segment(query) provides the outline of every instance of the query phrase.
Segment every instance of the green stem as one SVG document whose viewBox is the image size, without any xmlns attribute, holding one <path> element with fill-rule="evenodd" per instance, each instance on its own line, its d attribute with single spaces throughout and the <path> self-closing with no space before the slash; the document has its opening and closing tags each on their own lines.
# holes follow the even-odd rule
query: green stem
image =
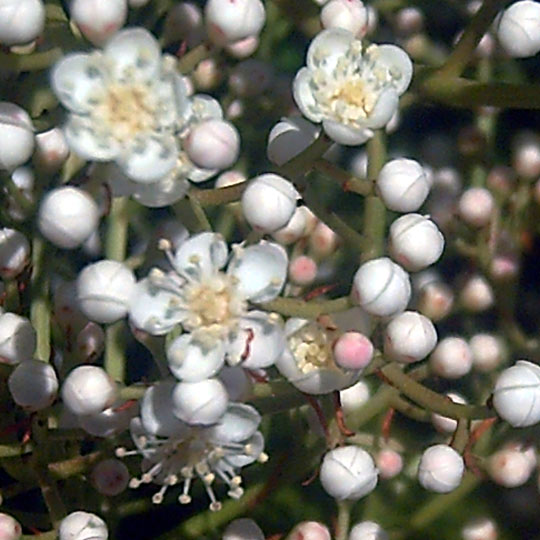
<svg viewBox="0 0 540 540">
<path fill-rule="evenodd" d="M 18 457 L 28 452 L 28 447 L 17 444 L 0 444 L 0 458 Z"/>
<path fill-rule="evenodd" d="M 39 540 L 57 540 L 58 536 L 58 532 L 55 528 L 55 530 L 48 531 L 43 533 L 40 533 L 39 536 L 33 535 L 24 535 L 20 537 L 20 540 L 35 540 L 39 537 Z"/>
<path fill-rule="evenodd" d="M 465 449 L 469 439 L 469 420 L 460 417 L 453 439 L 451 447 L 459 453 L 462 454 Z"/>
<path fill-rule="evenodd" d="M 239 201 L 248 185 L 248 181 L 222 188 L 201 190 L 203 189 L 192 188 L 189 192 L 189 197 L 199 202 L 203 207 L 212 206 L 220 206 L 229 203 Z"/>
<path fill-rule="evenodd" d="M 352 504 L 352 501 L 346 500 L 340 500 L 342 501 L 337 501 L 338 511 L 335 540 L 345 540 L 347 539 L 350 526 L 350 516 Z"/>
<path fill-rule="evenodd" d="M 45 51 L 22 55 L 11 53 L 12 54 L 0 52 L 0 64 L 3 68 L 11 71 L 20 72 L 36 71 L 48 69 L 50 67 L 64 55 L 60 47 L 55 47 Z"/>
<path fill-rule="evenodd" d="M 294 316 L 309 319 L 316 319 L 321 315 L 341 312 L 353 307 L 349 297 L 346 296 L 330 300 L 305 302 L 305 301 L 293 298 L 277 298 L 261 305 L 267 311 L 273 311 L 289 317 Z"/>
<path fill-rule="evenodd" d="M 212 228 L 204 212 L 201 202 L 195 197 L 188 194 L 188 197 L 182 199 L 174 204 L 173 208 L 178 218 L 189 231 L 193 233 L 207 231 L 211 231 Z"/>
<path fill-rule="evenodd" d="M 194 70 L 200 62 L 212 56 L 216 52 L 208 43 L 202 43 L 188 52 L 178 61 L 177 66 L 178 71 L 182 74 L 187 74 Z"/>
<path fill-rule="evenodd" d="M 314 170 L 335 181 L 341 186 L 344 191 L 356 193 L 362 195 L 367 195 L 371 193 L 373 189 L 373 185 L 371 181 L 358 178 L 325 159 L 321 158 L 314 162 Z"/>
<path fill-rule="evenodd" d="M 50 341 L 51 337 L 50 320 L 50 312 L 48 299 L 49 291 L 49 279 L 47 271 L 46 254 L 47 252 L 45 242 L 40 236 L 36 235 L 33 240 L 32 249 L 31 301 L 30 312 L 30 320 L 36 332 L 37 343 L 36 348 L 35 357 L 40 360 L 48 362 L 50 357 Z"/>
<path fill-rule="evenodd" d="M 430 412 L 416 406 L 406 400 L 402 398 L 398 395 L 393 395 L 389 401 L 390 406 L 398 411 L 402 414 L 416 421 L 423 422 L 431 422 L 431 414 Z"/>
<path fill-rule="evenodd" d="M 48 469 L 50 473 L 54 478 L 63 480 L 74 476 L 84 474 L 94 465 L 103 458 L 103 454 L 100 452 L 95 452 L 82 456 L 80 456 L 59 462 L 55 462 L 48 464 Z"/>
<path fill-rule="evenodd" d="M 109 376 L 114 380 L 118 382 L 123 382 L 125 378 L 126 372 L 125 339 L 125 322 L 121 320 L 107 326 L 105 337 L 105 348 L 104 367 Z"/>
</svg>

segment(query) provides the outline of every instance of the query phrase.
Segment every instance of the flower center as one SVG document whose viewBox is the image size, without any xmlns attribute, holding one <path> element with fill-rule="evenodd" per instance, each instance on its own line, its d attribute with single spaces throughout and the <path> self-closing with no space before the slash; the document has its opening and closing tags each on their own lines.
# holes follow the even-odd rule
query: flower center
<svg viewBox="0 0 540 540">
<path fill-rule="evenodd" d="M 325 369 L 335 369 L 336 367 L 333 358 L 330 336 L 317 324 L 311 323 L 301 329 L 289 338 L 289 344 L 291 351 L 295 358 L 298 367 L 303 373 L 307 373 L 324 368 Z"/>
</svg>

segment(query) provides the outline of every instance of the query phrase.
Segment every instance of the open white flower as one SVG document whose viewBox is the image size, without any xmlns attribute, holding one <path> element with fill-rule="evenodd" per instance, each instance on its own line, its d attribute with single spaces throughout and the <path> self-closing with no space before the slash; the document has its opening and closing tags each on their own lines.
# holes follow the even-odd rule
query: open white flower
<svg viewBox="0 0 540 540">
<path fill-rule="evenodd" d="M 333 28 L 321 32 L 314 38 L 307 52 L 307 67 L 303 67 L 296 75 L 293 85 L 294 98 L 302 113 L 310 120 L 322 124 L 327 135 L 337 143 L 347 145 L 361 145 L 373 135 L 372 130 L 382 128 L 390 121 L 398 106 L 399 97 L 408 87 L 412 77 L 413 67 L 410 59 L 406 52 L 394 45 L 371 45 L 364 49 L 360 40 L 355 38 L 353 34 L 345 29 Z"/>
<path fill-rule="evenodd" d="M 181 380 L 191 382 L 201 381 L 218 373 L 226 360 L 229 364 L 254 369 L 271 366 L 285 347 L 285 340 L 279 319 L 275 315 L 248 309 L 248 302 L 261 303 L 274 299 L 281 290 L 286 278 L 288 260 L 285 250 L 277 244 L 264 241 L 248 247 L 235 246 L 226 272 L 222 270 L 229 259 L 227 245 L 218 233 L 201 233 L 186 240 L 174 254 L 166 250 L 175 272 L 166 273 L 156 268 L 139 283 L 130 308 L 130 318 L 133 325 L 154 335 L 166 334 L 179 323 L 185 332 L 171 343 L 167 352 L 170 367 L 174 375 Z"/>
</svg>

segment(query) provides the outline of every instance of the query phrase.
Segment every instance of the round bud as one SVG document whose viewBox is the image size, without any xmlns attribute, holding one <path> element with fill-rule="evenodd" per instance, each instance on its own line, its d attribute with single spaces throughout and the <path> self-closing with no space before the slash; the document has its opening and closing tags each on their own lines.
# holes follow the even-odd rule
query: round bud
<svg viewBox="0 0 540 540">
<path fill-rule="evenodd" d="M 226 45 L 225 49 L 229 54 L 235 58 L 239 59 L 243 59 L 249 57 L 256 51 L 259 46 L 259 40 L 258 36 L 248 36 L 242 39 Z"/>
<path fill-rule="evenodd" d="M 238 170 L 230 170 L 220 174 L 216 180 L 215 185 L 216 188 L 222 188 L 227 187 L 245 182 L 247 179 L 244 173 Z"/>
<path fill-rule="evenodd" d="M 328 494 L 339 500 L 349 499 L 357 500 L 371 492 L 376 486 L 378 473 L 372 458 L 368 452 L 356 446 L 350 445 L 336 448 L 327 452 L 323 460 L 320 471 L 320 480 L 323 487 Z"/>
<path fill-rule="evenodd" d="M 385 334 L 384 351 L 387 357 L 403 363 L 411 363 L 419 361 L 425 358 L 435 347 L 438 339 L 436 330 L 432 322 L 426 317 L 414 311 L 406 311 L 393 318 L 386 328 Z"/>
<path fill-rule="evenodd" d="M 503 342 L 496 336 L 488 334 L 476 334 L 470 339 L 469 343 L 473 356 L 473 368 L 479 372 L 488 373 L 493 371 L 498 368 L 501 363 L 505 360 L 506 352 Z"/>
<path fill-rule="evenodd" d="M 432 413 L 431 418 L 433 424 L 436 429 L 440 432 L 449 434 L 454 433 L 457 427 L 457 420 L 434 413 Z M 455 392 L 447 392 L 445 395 L 448 399 L 454 403 L 465 404 L 466 402 L 465 398 L 459 394 Z"/>
<path fill-rule="evenodd" d="M 73 21 L 78 27 L 83 35 L 93 44 L 98 46 L 102 45 L 116 33 L 125 24 L 127 17 L 127 0 L 72 0 L 70 8 L 70 14 Z"/>
<path fill-rule="evenodd" d="M 355 524 L 350 532 L 348 540 L 389 540 L 389 536 L 380 525 L 375 522 L 371 521 L 365 521 Z"/>
<path fill-rule="evenodd" d="M 291 182 L 275 174 L 267 173 L 254 178 L 244 192 L 242 198 L 242 210 L 247 221 L 256 230 L 271 233 L 285 226 L 291 218 L 296 208 L 297 192 Z"/>
<path fill-rule="evenodd" d="M 396 29 L 402 36 L 407 37 L 419 33 L 423 30 L 424 22 L 424 16 L 421 10 L 416 7 L 407 7 L 399 10 L 395 16 L 394 22 Z"/>
<path fill-rule="evenodd" d="M 38 227 L 43 236 L 60 248 L 71 249 L 78 247 L 96 230 L 99 220 L 99 210 L 97 204 L 87 192 L 75 187 L 68 186 L 54 189 L 43 198 L 40 205 L 38 217 Z"/>
<path fill-rule="evenodd" d="M 207 0 L 205 7 L 205 19 L 209 38 L 216 44 L 221 45 L 239 40 L 259 33 L 264 25 L 266 15 L 264 6 L 261 0 Z"/>
<path fill-rule="evenodd" d="M 120 494 L 127 488 L 130 478 L 130 474 L 124 463 L 117 459 L 107 459 L 98 463 L 93 469 L 90 476 L 90 480 L 97 491 L 102 494 L 108 496 L 115 496 Z"/>
<path fill-rule="evenodd" d="M 223 68 L 215 58 L 207 58 L 198 63 L 197 67 L 194 70 L 191 75 L 197 88 L 201 90 L 209 90 L 213 89 L 219 85 L 223 78 Z"/>
<path fill-rule="evenodd" d="M 0 314 L 0 363 L 4 363 L 13 365 L 32 358 L 36 345 L 36 333 L 29 320 L 16 314 L 7 312 Z"/>
<path fill-rule="evenodd" d="M 525 178 L 532 179 L 536 179 L 540 174 L 540 137 L 537 133 L 528 131 L 521 131 L 514 139 L 512 147 L 512 165 L 518 175 Z"/>
<path fill-rule="evenodd" d="M 112 405 L 117 395 L 117 388 L 115 383 L 101 367 L 86 365 L 82 365 L 77 367 L 70 372 L 63 383 L 61 393 L 64 404 L 72 413 L 79 416 L 99 413 Z"/>
<path fill-rule="evenodd" d="M 296 208 L 295 212 L 289 221 L 285 226 L 272 233 L 272 237 L 282 245 L 289 245 L 294 243 L 306 235 L 306 231 L 311 221 L 313 215 L 309 209 L 305 206 L 301 206 Z"/>
<path fill-rule="evenodd" d="M 397 212 L 412 212 L 417 210 L 423 204 L 430 190 L 430 182 L 425 170 L 418 162 L 410 159 L 400 158 L 385 163 L 378 176 L 376 185 L 379 193 L 386 207 Z"/>
<path fill-rule="evenodd" d="M 360 380 L 351 387 L 339 391 L 341 405 L 343 410 L 346 415 L 352 414 L 355 411 L 363 406 L 370 398 L 370 391 L 366 381 Z"/>
<path fill-rule="evenodd" d="M 202 15 L 200 8 L 195 4 L 191 2 L 181 2 L 172 6 L 167 13 L 164 25 L 164 43 L 185 42 L 189 48 L 198 44 L 203 40 L 204 34 Z"/>
<path fill-rule="evenodd" d="M 374 349 L 370 339 L 358 332 L 351 331 L 341 335 L 334 344 L 333 349 L 334 360 L 337 365 L 342 368 L 356 371 L 363 370 L 372 360 Z"/>
<path fill-rule="evenodd" d="M 342 28 L 349 31 L 357 37 L 362 38 L 367 33 L 368 19 L 368 12 L 362 1 L 358 0 L 330 0 L 321 11 L 321 21 L 323 28 Z"/>
<path fill-rule="evenodd" d="M 419 465 L 418 474 L 418 478 L 420 483 L 425 489 L 439 493 L 447 493 L 452 491 L 460 485 L 464 471 L 464 464 L 463 459 L 454 449 L 447 445 L 441 444 L 429 447 L 423 454 Z"/>
<path fill-rule="evenodd" d="M 11 179 L 14 185 L 18 190 L 20 198 L 27 201 L 32 205 L 35 199 L 35 194 L 34 190 L 35 182 L 35 176 L 33 168 L 26 166 L 22 166 L 15 169 L 11 174 Z M 7 211 L 10 217 L 15 221 L 23 221 L 28 217 L 29 209 L 24 209 L 18 200 L 8 193 L 7 196 Z"/>
<path fill-rule="evenodd" d="M 369 261 L 361 266 L 354 275 L 352 295 L 356 302 L 369 314 L 384 317 L 392 316 L 405 310 L 410 299 L 411 293 L 411 286 L 408 274 L 403 269 L 388 258 L 384 257 Z"/>
<path fill-rule="evenodd" d="M 265 536 L 260 528 L 254 520 L 247 518 L 243 518 L 241 519 L 237 519 L 231 522 L 226 528 L 222 536 L 222 540 L 264 540 Z"/>
<path fill-rule="evenodd" d="M 524 360 L 518 360 L 515 365 L 503 371 L 497 379 L 493 393 L 493 404 L 499 416 L 514 427 L 525 427 L 533 425 L 540 421 L 540 366 Z"/>
<path fill-rule="evenodd" d="M 321 523 L 314 521 L 305 521 L 296 525 L 286 538 L 286 540 L 331 540 L 331 536 L 327 527 Z"/>
<path fill-rule="evenodd" d="M 378 452 L 375 457 L 375 462 L 381 478 L 385 479 L 389 479 L 393 478 L 399 474 L 403 468 L 403 460 L 402 455 L 388 447 L 387 449 L 383 449 Z"/>
<path fill-rule="evenodd" d="M 268 89 L 273 79 L 273 70 L 271 65 L 259 60 L 251 59 L 238 63 L 232 71 L 229 77 L 229 85 L 233 93 L 240 97 L 250 97 L 260 95 Z"/>
<path fill-rule="evenodd" d="M 268 137 L 267 150 L 267 157 L 273 163 L 279 166 L 283 165 L 308 147 L 316 138 L 320 129 L 310 122 L 301 117 L 287 117 L 279 121 L 271 130 Z"/>
<path fill-rule="evenodd" d="M 492 191 L 501 195 L 508 196 L 514 191 L 516 182 L 516 172 L 510 167 L 502 165 L 497 165 L 489 170 L 486 180 L 486 186 Z"/>
<path fill-rule="evenodd" d="M 76 345 L 77 353 L 80 360 L 84 362 L 94 360 L 103 353 L 105 344 L 105 333 L 102 327 L 92 322 L 88 322 L 82 330 L 77 334 Z"/>
<path fill-rule="evenodd" d="M 514 3 L 504 11 L 498 21 L 497 30 L 497 36 L 499 41 L 506 53 L 512 57 L 522 58 L 532 56 L 536 54 L 540 51 L 540 3 L 530 0 L 525 0 Z"/>
<path fill-rule="evenodd" d="M 460 302 L 465 309 L 475 313 L 484 311 L 490 308 L 494 302 L 494 293 L 492 288 L 488 281 L 481 275 L 476 275 L 469 278 L 461 289 L 460 294 Z"/>
<path fill-rule="evenodd" d="M 462 220 L 469 225 L 476 227 L 482 227 L 488 224 L 491 220 L 495 205 L 493 196 L 490 191 L 484 188 L 468 188 L 461 196 L 458 203 L 458 208 L 459 214 Z"/>
<path fill-rule="evenodd" d="M 457 337 L 448 337 L 440 341 L 430 357 L 430 369 L 436 375 L 449 379 L 457 379 L 467 374 L 472 369 L 472 352 L 468 344 L 464 339 Z"/>
<path fill-rule="evenodd" d="M 123 263 L 110 260 L 103 260 L 87 266 L 81 271 L 77 279 L 77 298 L 80 309 L 90 320 L 100 323 L 112 323 L 122 318 L 127 314 L 130 300 L 135 290 L 136 280 L 132 271 Z"/>
<path fill-rule="evenodd" d="M 25 235 L 18 231 L 13 229 L 4 228 L 0 230 L 0 277 L 3 279 L 11 279 L 19 275 L 29 263 L 30 249 L 30 245 Z"/>
<path fill-rule="evenodd" d="M 41 0 L 0 0 L 0 43 L 10 46 L 27 44 L 35 40 L 43 31 L 45 24 L 45 6 Z M 5 139 L 1 137 L 4 143 Z"/>
<path fill-rule="evenodd" d="M 196 166 L 207 169 L 224 169 L 229 167 L 237 160 L 240 146 L 240 140 L 238 132 L 232 124 L 226 121 L 218 119 L 210 119 L 202 122 L 196 125 L 189 133 L 183 144 L 189 158 L 193 161 Z"/>
<path fill-rule="evenodd" d="M 10 171 L 18 167 L 27 161 L 32 155 L 34 148 L 34 138 L 32 121 L 24 109 L 12 103 L 6 102 L 0 102 L 0 139 L 3 143 L 0 147 L 0 170 L 5 170 Z M 0 20 L 3 21 L 3 9 L 0 5 Z M 19 0 L 16 0 L 13 4 L 19 4 Z"/>
<path fill-rule="evenodd" d="M 290 260 L 289 264 L 288 273 L 290 281 L 301 286 L 306 286 L 310 284 L 315 280 L 317 273 L 317 263 L 310 257 L 302 255 Z"/>
<path fill-rule="evenodd" d="M 58 533 L 58 540 L 108 540 L 108 530 L 106 524 L 101 518 L 94 514 L 82 511 L 77 511 L 71 513 L 61 521 Z"/>
<path fill-rule="evenodd" d="M 8 380 L 9 389 L 15 403 L 25 409 L 31 412 L 41 410 L 51 405 L 56 398 L 58 389 L 58 381 L 56 373 L 51 364 L 38 360 L 30 359 L 22 361 L 13 371 Z"/>
<path fill-rule="evenodd" d="M 328 258 L 333 253 L 334 253 L 338 245 L 339 238 L 335 232 L 323 222 L 318 222 L 315 227 L 309 238 L 309 247 L 313 255 L 320 259 Z"/>
<path fill-rule="evenodd" d="M 492 519 L 486 518 L 479 518 L 468 522 L 464 526 L 461 531 L 462 540 L 497 540 L 498 536 L 497 528 L 495 523 Z"/>
<path fill-rule="evenodd" d="M 228 396 L 226 388 L 220 380 L 216 379 L 207 379 L 197 382 L 181 382 L 176 385 L 172 393 L 173 413 L 179 419 L 189 424 L 198 425 L 210 425 L 216 423 L 223 415 L 227 409 L 228 401 Z"/>
<path fill-rule="evenodd" d="M 492 480 L 498 484 L 508 488 L 518 487 L 526 483 L 532 474 L 534 467 L 526 453 L 518 449 L 512 448 L 503 448 L 490 456 L 488 461 L 487 470 Z"/>
<path fill-rule="evenodd" d="M 19 540 L 22 534 L 22 530 L 21 526 L 18 521 L 11 516 L 4 513 L 0 513 L 0 540 Z"/>
<path fill-rule="evenodd" d="M 452 309 L 454 302 L 454 294 L 451 288 L 446 284 L 439 282 L 434 282 L 428 284 L 421 289 L 419 296 L 417 305 L 418 311 L 433 321 L 436 322 L 442 319 L 448 315 Z"/>
<path fill-rule="evenodd" d="M 69 148 L 63 132 L 60 128 L 53 128 L 35 136 L 36 150 L 35 156 L 37 164 L 47 172 L 55 172 L 60 169 L 67 159 L 69 155 Z"/>
</svg>

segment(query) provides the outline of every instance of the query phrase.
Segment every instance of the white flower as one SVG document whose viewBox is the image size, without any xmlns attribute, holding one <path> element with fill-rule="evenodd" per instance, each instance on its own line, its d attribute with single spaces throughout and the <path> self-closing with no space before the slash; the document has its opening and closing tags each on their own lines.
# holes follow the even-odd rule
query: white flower
<svg viewBox="0 0 540 540">
<path fill-rule="evenodd" d="M 295 100 L 302 113 L 310 120 L 317 123 L 322 122 L 324 129 L 328 136 L 338 143 L 348 145 L 362 144 L 372 136 L 372 130 L 384 127 L 390 120 L 397 109 L 399 96 L 405 92 L 411 80 L 413 67 L 408 55 L 399 47 L 392 45 L 372 45 L 364 49 L 360 40 L 356 39 L 352 33 L 344 29 L 334 28 L 325 30 L 318 34 L 312 42 L 307 52 L 307 67 L 303 67 L 296 75 L 293 85 L 293 92 Z"/>
<path fill-rule="evenodd" d="M 254 369 L 271 366 L 281 353 L 285 344 L 281 325 L 274 315 L 248 309 L 248 302 L 255 303 L 267 302 L 278 295 L 285 282 L 288 262 L 285 250 L 277 244 L 266 242 L 247 247 L 235 246 L 226 272 L 222 270 L 229 258 L 227 246 L 220 235 L 213 233 L 201 233 L 186 240 L 174 254 L 166 250 L 175 271 L 167 274 L 154 268 L 147 278 L 138 283 L 130 308 L 130 318 L 134 326 L 155 335 L 164 335 L 178 324 L 187 332 L 171 343 L 167 353 L 171 368 L 176 376 L 183 381 L 197 382 L 217 374 L 226 360 L 229 364 Z"/>
<path fill-rule="evenodd" d="M 107 540 L 108 536 L 108 530 L 104 521 L 98 516 L 94 514 L 82 511 L 77 511 L 71 513 L 61 521 L 58 536 L 59 540 Z"/>
</svg>

